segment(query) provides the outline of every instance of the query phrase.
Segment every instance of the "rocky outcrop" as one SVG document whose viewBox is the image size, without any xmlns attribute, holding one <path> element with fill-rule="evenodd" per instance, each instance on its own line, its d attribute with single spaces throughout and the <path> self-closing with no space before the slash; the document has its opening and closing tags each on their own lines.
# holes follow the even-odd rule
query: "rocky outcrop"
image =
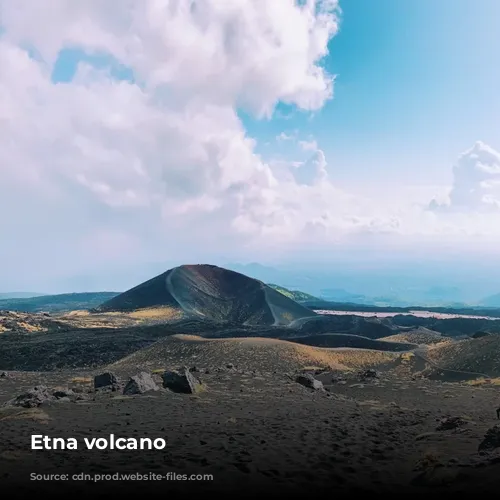
<svg viewBox="0 0 500 500">
<path fill-rule="evenodd" d="M 57 389 L 51 394 L 57 399 L 70 398 L 75 396 L 75 394 L 73 390 L 69 389 Z"/>
<path fill-rule="evenodd" d="M 152 391 L 156 391 L 160 389 L 155 382 L 150 374 L 146 372 L 141 372 L 136 375 L 131 377 L 125 386 L 123 392 L 124 395 L 130 395 L 143 394 Z"/>
<path fill-rule="evenodd" d="M 500 448 L 500 424 L 497 424 L 489 429 L 485 434 L 483 441 L 479 444 L 478 451 L 491 451 L 497 448 Z"/>
<path fill-rule="evenodd" d="M 39 406 L 43 403 L 52 399 L 52 397 L 47 387 L 45 386 L 37 386 L 16 397 L 11 403 L 13 406 L 17 406 L 27 408 L 34 408 Z"/>
<path fill-rule="evenodd" d="M 315 390 L 321 390 L 324 388 L 322 382 L 318 380 L 312 375 L 308 373 L 304 373 L 306 374 L 299 374 L 295 379 L 296 382 L 304 386 L 305 387 Z"/>
<path fill-rule="evenodd" d="M 376 370 L 370 369 L 366 369 L 368 370 L 361 371 L 359 374 L 359 375 L 361 379 L 367 379 L 378 378 L 378 374 Z"/>
<path fill-rule="evenodd" d="M 189 370 L 182 368 L 184 369 L 173 371 L 166 371 L 162 374 L 163 386 L 168 389 L 176 393 L 193 394 L 199 392 L 203 389 L 203 385 L 200 380 L 195 377 Z"/>
<path fill-rule="evenodd" d="M 448 417 L 441 420 L 436 428 L 437 431 L 443 431 L 457 429 L 462 427 L 468 424 L 469 422 L 463 418 L 459 416 L 452 417 Z"/>
<path fill-rule="evenodd" d="M 119 388 L 119 383 L 117 377 L 113 373 L 108 372 L 101 374 L 94 377 L 94 387 L 96 390 L 103 389 L 107 389 L 115 391 Z"/>
</svg>

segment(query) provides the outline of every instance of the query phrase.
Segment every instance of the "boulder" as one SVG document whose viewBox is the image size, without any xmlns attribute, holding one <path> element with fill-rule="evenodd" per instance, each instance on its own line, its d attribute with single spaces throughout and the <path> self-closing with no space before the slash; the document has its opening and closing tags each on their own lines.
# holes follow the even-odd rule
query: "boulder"
<svg viewBox="0 0 500 500">
<path fill-rule="evenodd" d="M 55 390 L 52 394 L 56 399 L 69 398 L 74 395 L 74 392 L 70 389 L 58 389 L 60 390 Z"/>
<path fill-rule="evenodd" d="M 378 374 L 376 370 L 370 369 L 368 369 L 363 371 L 359 374 L 362 379 L 371 378 L 377 378 L 378 376 Z"/>
<path fill-rule="evenodd" d="M 46 386 L 37 386 L 16 397 L 12 402 L 12 406 L 18 406 L 26 408 L 32 408 L 40 406 L 43 403 L 52 399 L 50 394 Z"/>
<path fill-rule="evenodd" d="M 442 431 L 456 429 L 468 424 L 468 421 L 458 416 L 450 417 L 441 419 L 436 429 L 438 431 Z"/>
<path fill-rule="evenodd" d="M 301 374 L 296 377 L 295 381 L 305 387 L 315 390 L 321 390 L 324 388 L 322 382 L 314 378 L 314 376 L 308 373 L 304 373 L 306 374 Z"/>
<path fill-rule="evenodd" d="M 160 389 L 155 382 L 150 374 L 146 372 L 141 372 L 136 375 L 130 378 L 124 388 L 123 393 L 125 395 L 129 395 L 142 394 L 151 391 L 156 391 Z"/>
<path fill-rule="evenodd" d="M 163 386 L 174 392 L 178 393 L 193 394 L 201 391 L 203 387 L 201 381 L 194 376 L 189 370 L 182 368 L 184 369 L 173 371 L 166 371 L 162 374 Z"/>
<path fill-rule="evenodd" d="M 478 451 L 490 451 L 500 447 L 500 424 L 497 424 L 489 429 L 485 434 L 483 441 L 479 444 Z"/>
<path fill-rule="evenodd" d="M 110 389 L 114 391 L 118 389 L 119 386 L 117 377 L 113 373 L 107 372 L 102 374 L 101 374 L 94 377 L 94 387 L 97 391 L 97 389 Z"/>
</svg>

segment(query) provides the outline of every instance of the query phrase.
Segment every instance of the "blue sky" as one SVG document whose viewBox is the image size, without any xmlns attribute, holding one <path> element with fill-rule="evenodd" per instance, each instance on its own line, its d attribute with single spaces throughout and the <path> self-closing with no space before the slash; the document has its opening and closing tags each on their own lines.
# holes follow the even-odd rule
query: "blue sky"
<svg viewBox="0 0 500 500">
<path fill-rule="evenodd" d="M 13 215 L 0 221 L 0 230 L 13 237 L 0 247 L 0 259 L 10 264 L 0 271 L 0 281 L 7 290 L 67 290 L 76 287 L 123 288 L 165 266 L 187 262 L 260 262 L 266 264 L 345 266 L 372 269 L 391 263 L 411 268 L 417 261 L 433 270 L 444 261 L 449 271 L 460 261 L 489 263 L 500 243 L 500 62 L 498 57 L 500 4 L 497 0 L 340 0 L 341 15 L 313 0 L 299 8 L 287 0 L 245 0 L 233 7 L 213 0 L 196 1 L 197 9 L 167 0 L 132 0 L 118 10 L 106 4 L 76 6 L 72 0 L 61 0 L 51 12 L 31 0 L 5 0 L 0 3 L 0 185 L 5 186 L 0 211 Z M 329 75 L 336 75 L 331 96 Z M 270 118 L 257 118 L 272 109 Z"/>
<path fill-rule="evenodd" d="M 67 83 L 73 80 L 78 70 L 79 63 L 87 63 L 95 68 L 109 71 L 115 80 L 135 82 L 134 74 L 132 69 L 122 64 L 114 58 L 106 54 L 98 53 L 88 53 L 81 49 L 77 48 L 65 48 L 59 52 L 57 59 L 52 69 L 51 76 L 52 83 Z"/>
<path fill-rule="evenodd" d="M 498 124 L 500 113 L 500 32 L 497 21 L 500 17 L 500 3 L 495 0 L 480 0 L 476 3 L 465 0 L 346 0 L 340 4 L 343 11 L 339 34 L 329 42 L 330 53 L 324 62 L 328 71 L 337 75 L 334 98 L 311 120 L 307 114 L 297 112 L 289 119 L 274 119 L 267 123 L 245 120 L 248 130 L 261 139 L 278 134 L 283 130 L 299 129 L 303 135 L 314 135 L 327 157 L 335 179 L 348 185 L 359 185 L 360 181 L 373 183 L 388 182 L 388 175 L 397 183 L 450 183 L 451 167 L 459 153 L 469 148 L 478 139 L 500 148 L 500 128 Z"/>
</svg>

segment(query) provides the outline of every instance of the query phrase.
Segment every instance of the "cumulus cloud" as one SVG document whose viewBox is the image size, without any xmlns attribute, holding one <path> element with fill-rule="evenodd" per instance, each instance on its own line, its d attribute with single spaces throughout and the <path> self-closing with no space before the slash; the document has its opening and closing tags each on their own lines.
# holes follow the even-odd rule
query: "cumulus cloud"
<svg viewBox="0 0 500 500">
<path fill-rule="evenodd" d="M 295 165 L 294 177 L 296 182 L 300 185 L 310 185 L 308 186 L 319 185 L 328 181 L 328 173 L 326 168 L 327 166 L 326 158 L 324 152 L 316 147 L 312 156 L 306 161 Z"/>
<path fill-rule="evenodd" d="M 328 52 L 328 43 L 338 30 L 338 6 L 336 1 L 240 0 L 236 2 L 157 0 L 125 0 L 118 9 L 96 0 L 76 4 L 70 0 L 51 0 L 49 8 L 27 0 L 0 0 L 0 182 L 5 190 L 0 209 L 13 217 L 0 221 L 0 229 L 15 230 L 16 238 L 2 245 L 0 253 L 6 260 L 17 261 L 21 246 L 28 257 L 31 240 L 36 237 L 38 256 L 43 260 L 58 252 L 91 267 L 114 252 L 92 251 L 91 240 L 99 250 L 105 244 L 126 250 L 113 260 L 131 261 L 138 257 L 169 257 L 171 252 L 187 256 L 191 247 L 219 253 L 222 244 L 235 248 L 261 241 L 261 236 L 296 238 L 313 215 L 323 211 L 324 200 L 294 181 L 291 164 L 288 172 L 278 173 L 255 152 L 255 141 L 247 135 L 237 112 L 243 107 L 257 118 L 270 117 L 278 101 L 314 112 L 332 97 L 334 78 L 321 67 L 321 60 Z M 65 50 L 82 57 L 70 81 L 56 81 L 58 59 Z M 91 64 L 95 57 L 126 67 L 132 78 L 120 81 L 109 67 Z M 114 237 L 102 238 L 106 231 Z"/>
<path fill-rule="evenodd" d="M 433 199 L 430 204 L 430 209 L 436 211 L 468 212 L 472 211 L 481 212 L 495 212 L 500 211 L 500 153 L 481 141 L 477 141 L 473 147 L 461 154 L 453 168 L 453 184 L 448 199 L 443 202 Z"/>
<path fill-rule="evenodd" d="M 87 51 L 108 53 L 133 70 L 148 90 L 163 89 L 168 94 L 174 93 L 177 103 L 181 96 L 189 102 L 195 94 L 219 105 L 241 103 L 259 114 L 270 114 L 278 100 L 306 109 L 319 109 L 332 93 L 332 79 L 317 63 L 327 52 L 328 41 L 337 31 L 337 1 L 311 0 L 298 3 L 291 0 L 241 0 L 234 2 L 223 2 L 216 0 L 166 0 L 148 1 L 126 0 L 118 10 L 98 0 L 93 0 L 77 5 L 69 0 L 51 0 L 51 8 L 28 0 L 4 0 L 1 7 L 2 20 L 7 38 L 15 43 L 29 43 L 48 64 L 53 66 L 62 47 L 79 47 Z"/>
</svg>

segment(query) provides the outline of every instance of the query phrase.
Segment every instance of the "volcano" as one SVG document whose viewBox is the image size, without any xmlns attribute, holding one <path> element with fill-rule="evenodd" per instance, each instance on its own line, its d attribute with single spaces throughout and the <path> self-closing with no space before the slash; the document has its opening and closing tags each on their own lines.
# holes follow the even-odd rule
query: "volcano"
<svg viewBox="0 0 500 500">
<path fill-rule="evenodd" d="M 212 265 L 200 264 L 198 265 L 183 265 L 169 270 L 105 302 L 96 308 L 96 312 L 124 312 L 165 307 L 177 309 L 189 317 L 202 318 L 211 321 L 257 326 L 288 325 L 297 319 L 317 316 L 314 312 L 306 308 L 260 281 L 239 273 Z"/>
</svg>

